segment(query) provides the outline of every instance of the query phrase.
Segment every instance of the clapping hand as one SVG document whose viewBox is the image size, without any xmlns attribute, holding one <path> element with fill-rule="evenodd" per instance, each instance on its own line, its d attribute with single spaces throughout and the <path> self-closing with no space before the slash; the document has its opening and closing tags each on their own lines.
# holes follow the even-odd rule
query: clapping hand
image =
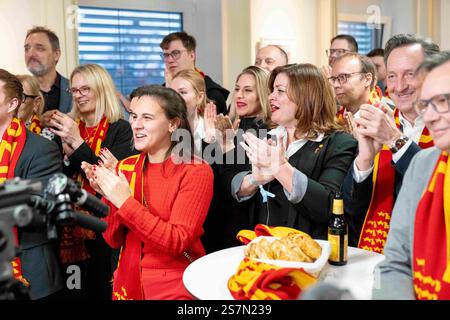
<svg viewBox="0 0 450 320">
<path fill-rule="evenodd" d="M 109 168 L 107 169 L 115 170 L 116 166 L 117 166 L 118 162 L 117 158 L 106 148 L 102 148 L 100 151 L 99 156 L 102 162 L 104 167 Z"/>
<path fill-rule="evenodd" d="M 73 119 L 66 114 L 56 110 L 53 110 L 49 121 L 49 130 L 60 137 L 63 143 L 67 144 L 69 148 L 65 149 L 65 151 L 68 156 L 81 145 L 84 141 L 81 136 L 78 125 Z"/>
</svg>

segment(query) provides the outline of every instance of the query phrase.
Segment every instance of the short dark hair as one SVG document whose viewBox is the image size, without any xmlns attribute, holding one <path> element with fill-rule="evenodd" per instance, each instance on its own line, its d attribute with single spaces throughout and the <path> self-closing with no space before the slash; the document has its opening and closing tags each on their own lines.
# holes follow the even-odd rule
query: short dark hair
<svg viewBox="0 0 450 320">
<path fill-rule="evenodd" d="M 384 57 L 385 52 L 384 49 L 380 48 L 376 48 L 372 50 L 371 50 L 366 56 L 370 58 L 372 57 L 376 57 L 379 56 Z"/>
<path fill-rule="evenodd" d="M 4 86 L 5 94 L 6 98 L 11 99 L 17 98 L 19 101 L 19 106 L 23 100 L 24 97 L 23 92 L 23 86 L 20 80 L 14 75 L 3 69 L 0 69 L 0 81 L 4 81 Z"/>
<path fill-rule="evenodd" d="M 427 57 L 419 67 L 418 70 L 422 70 L 428 72 L 429 72 L 438 67 L 448 62 L 450 62 L 450 51 L 442 51 Z"/>
<path fill-rule="evenodd" d="M 332 44 L 335 40 L 342 39 L 340 40 L 345 40 L 348 42 L 351 52 L 358 52 L 358 45 L 356 40 L 353 36 L 345 34 L 340 34 L 331 39 L 330 44 Z"/>
<path fill-rule="evenodd" d="M 175 32 L 169 34 L 165 36 L 160 44 L 160 47 L 164 50 L 168 48 L 171 42 L 176 40 L 180 40 L 185 48 L 189 51 L 195 51 L 196 47 L 196 41 L 194 37 L 190 35 L 185 32 Z"/>
<path fill-rule="evenodd" d="M 348 58 L 354 58 L 358 60 L 360 64 L 361 67 L 360 72 L 367 74 L 368 73 L 372 74 L 372 81 L 370 85 L 370 89 L 373 90 L 375 87 L 377 79 L 376 76 L 376 68 L 375 66 L 369 57 L 353 52 L 347 52 L 341 56 L 337 57 L 333 64 L 335 64 L 339 61 Z"/>
<path fill-rule="evenodd" d="M 40 26 L 36 26 L 27 31 L 26 38 L 28 38 L 31 34 L 38 33 L 45 33 L 47 36 L 49 40 L 52 47 L 53 51 L 58 50 L 60 50 L 60 46 L 59 39 L 55 33 L 49 29 L 45 27 Z"/>
<path fill-rule="evenodd" d="M 411 34 L 397 34 L 390 38 L 386 43 L 384 59 L 387 66 L 387 61 L 389 56 L 393 50 L 398 48 L 416 44 L 420 44 L 424 52 L 425 58 L 439 52 L 440 50 L 439 46 L 435 43 L 429 38 L 426 38 L 419 36 Z"/>
</svg>

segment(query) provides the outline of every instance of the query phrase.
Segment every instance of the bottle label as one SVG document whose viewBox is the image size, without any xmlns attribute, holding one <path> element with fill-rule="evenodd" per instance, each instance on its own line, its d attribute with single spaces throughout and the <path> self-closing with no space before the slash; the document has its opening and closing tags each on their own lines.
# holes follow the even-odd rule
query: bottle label
<svg viewBox="0 0 450 320">
<path fill-rule="evenodd" d="M 330 260 L 334 262 L 338 262 L 347 261 L 348 241 L 348 236 L 347 234 L 343 235 L 334 235 L 328 234 L 328 240 L 330 243 L 331 247 L 331 251 L 329 259 Z"/>
<path fill-rule="evenodd" d="M 332 213 L 338 215 L 344 214 L 344 211 L 343 200 L 336 200 L 336 198 L 333 202 L 333 208 Z"/>
</svg>

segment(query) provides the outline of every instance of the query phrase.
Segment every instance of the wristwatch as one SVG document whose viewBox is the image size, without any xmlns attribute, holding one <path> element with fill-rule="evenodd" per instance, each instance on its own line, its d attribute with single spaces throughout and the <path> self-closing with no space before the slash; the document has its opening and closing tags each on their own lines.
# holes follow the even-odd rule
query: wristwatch
<svg viewBox="0 0 450 320">
<path fill-rule="evenodd" d="M 401 137 L 391 142 L 389 146 L 390 150 L 393 154 L 397 152 L 407 143 L 409 139 L 407 136 L 403 135 Z"/>
</svg>

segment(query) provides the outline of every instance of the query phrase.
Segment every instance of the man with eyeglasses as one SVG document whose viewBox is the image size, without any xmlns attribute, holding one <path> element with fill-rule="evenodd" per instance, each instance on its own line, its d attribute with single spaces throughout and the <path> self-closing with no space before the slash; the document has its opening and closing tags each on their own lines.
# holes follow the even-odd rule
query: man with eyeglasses
<svg viewBox="0 0 450 320">
<path fill-rule="evenodd" d="M 425 57 L 429 56 L 439 51 L 439 47 L 430 40 L 413 35 L 405 34 L 394 35 L 387 43 L 385 51 L 388 79 L 387 84 L 389 88 L 391 97 L 396 107 L 394 111 L 382 106 L 378 108 L 369 104 L 365 104 L 360 107 L 359 118 L 354 120 L 359 152 L 344 181 L 343 186 L 344 203 L 346 212 L 349 217 L 349 244 L 361 248 L 383 254 L 384 247 L 389 230 L 392 209 L 401 186 L 404 174 L 413 156 L 422 149 L 432 147 L 433 141 L 421 118 L 414 109 L 413 102 L 417 99 L 424 76 L 423 72 L 416 72 Z"/>
<path fill-rule="evenodd" d="M 421 68 L 427 74 L 423 83 L 419 99 L 415 105 L 416 112 L 421 115 L 432 136 L 435 147 L 420 151 L 412 160 L 403 180 L 403 184 L 393 211 L 393 216 L 385 250 L 385 260 L 376 266 L 374 274 L 379 278 L 374 281 L 379 284 L 373 288 L 373 299 L 427 299 L 450 300 L 450 161 L 449 157 L 450 151 L 450 51 L 444 51 L 426 59 Z"/>
<path fill-rule="evenodd" d="M 357 42 L 353 36 L 344 34 L 340 34 L 331 39 L 330 44 L 330 48 L 327 50 L 325 52 L 328 58 L 328 66 L 322 66 L 321 70 L 325 77 L 328 78 L 331 76 L 331 69 L 334 62 L 337 58 L 343 55 L 348 52 L 353 52 L 358 53 L 358 46 Z"/>
<path fill-rule="evenodd" d="M 196 58 L 196 41 L 194 37 L 184 32 L 175 32 L 165 36 L 160 44 L 163 51 L 162 56 L 166 67 L 165 74 L 165 83 L 163 85 L 168 87 L 171 80 L 179 71 L 192 69 L 195 70 L 201 74 L 205 80 L 206 92 L 207 97 L 215 103 L 217 109 L 217 113 L 227 114 L 227 110 L 226 101 L 229 95 L 229 91 L 217 84 L 208 76 L 195 66 Z"/>
<path fill-rule="evenodd" d="M 347 53 L 335 59 L 329 80 L 334 89 L 336 99 L 340 106 L 338 109 L 337 117 L 339 121 L 344 121 L 344 114 L 348 112 L 357 117 L 361 105 L 366 104 L 376 105 L 379 101 L 392 105 L 393 103 L 379 96 L 375 89 L 376 79 L 376 71 L 374 66 L 369 58 L 355 53 Z"/>
<path fill-rule="evenodd" d="M 24 49 L 24 56 L 27 68 L 38 80 L 40 85 L 40 89 L 43 94 L 45 103 L 44 108 L 44 112 L 42 118 L 43 125 L 47 127 L 51 114 L 50 110 L 57 109 L 63 113 L 67 113 L 71 110 L 72 102 L 72 98 L 68 91 L 69 85 L 68 79 L 59 74 L 56 70 L 56 66 L 61 56 L 61 52 L 59 40 L 56 34 L 47 28 L 38 26 L 28 30 L 25 40 Z"/>
</svg>

